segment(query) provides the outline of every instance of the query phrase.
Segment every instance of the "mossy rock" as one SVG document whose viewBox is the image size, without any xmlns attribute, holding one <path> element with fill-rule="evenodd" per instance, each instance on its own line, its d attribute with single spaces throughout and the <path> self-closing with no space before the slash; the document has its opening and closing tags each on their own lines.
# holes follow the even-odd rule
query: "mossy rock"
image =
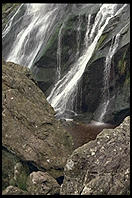
<svg viewBox="0 0 132 198">
<path fill-rule="evenodd" d="M 15 187 L 16 184 L 13 178 L 14 176 L 14 167 L 16 163 L 20 161 L 17 157 L 10 152 L 9 153 L 6 149 L 2 149 L 2 190 L 4 190 L 7 186 L 12 185 L 14 185 Z"/>
</svg>

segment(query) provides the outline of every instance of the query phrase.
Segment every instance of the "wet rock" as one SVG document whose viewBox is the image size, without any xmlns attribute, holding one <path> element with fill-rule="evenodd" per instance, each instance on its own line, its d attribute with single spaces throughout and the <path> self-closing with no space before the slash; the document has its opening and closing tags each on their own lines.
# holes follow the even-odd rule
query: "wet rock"
<svg viewBox="0 0 132 198">
<path fill-rule="evenodd" d="M 32 172 L 28 178 L 27 183 L 27 188 L 28 192 L 32 195 L 55 195 L 59 194 L 60 188 L 60 186 L 54 178 L 50 176 L 47 172 L 38 171 L 36 172 Z"/>
<path fill-rule="evenodd" d="M 13 186 L 8 186 L 2 193 L 2 195 L 29 195 L 28 192 L 22 190 L 17 187 Z"/>
<path fill-rule="evenodd" d="M 105 129 L 98 135 L 96 139 L 82 146 L 75 150 L 67 161 L 65 168 L 64 175 L 64 180 L 61 189 L 60 194 L 65 195 L 126 195 L 130 194 L 130 117 L 126 117 L 122 124 L 114 129 Z"/>
<path fill-rule="evenodd" d="M 36 84 L 32 77 L 30 71 L 26 68 L 16 64 L 9 62 L 6 64 L 2 65 L 2 103 L 2 142 L 3 146 L 9 150 L 13 151 L 20 159 L 28 161 L 32 163 L 40 169 L 47 170 L 54 177 L 59 177 L 63 175 L 63 168 L 66 162 L 67 157 L 70 155 L 73 149 L 73 143 L 71 135 L 65 131 L 59 121 L 54 118 L 55 113 L 52 107 L 48 103 L 43 93 Z"/>
</svg>

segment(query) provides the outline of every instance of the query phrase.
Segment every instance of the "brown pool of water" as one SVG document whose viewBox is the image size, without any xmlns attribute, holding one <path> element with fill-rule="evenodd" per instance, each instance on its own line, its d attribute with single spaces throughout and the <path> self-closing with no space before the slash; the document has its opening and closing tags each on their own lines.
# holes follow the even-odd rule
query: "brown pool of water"
<svg viewBox="0 0 132 198">
<path fill-rule="evenodd" d="M 74 143 L 74 147 L 77 148 L 90 141 L 96 139 L 96 136 L 104 129 L 112 129 L 116 127 L 117 126 L 107 123 L 105 123 L 97 122 L 93 120 L 92 122 L 91 120 L 91 123 L 86 124 L 78 122 L 72 121 L 67 121 L 64 123 L 63 124 L 64 128 L 72 135 Z"/>
</svg>

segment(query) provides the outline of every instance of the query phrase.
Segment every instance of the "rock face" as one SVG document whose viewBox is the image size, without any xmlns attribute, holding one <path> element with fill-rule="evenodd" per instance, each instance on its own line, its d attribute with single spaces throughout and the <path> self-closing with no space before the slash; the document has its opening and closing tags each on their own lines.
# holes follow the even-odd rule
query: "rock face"
<svg viewBox="0 0 132 198">
<path fill-rule="evenodd" d="M 114 129 L 105 129 L 97 136 L 96 140 L 90 142 L 75 150 L 67 161 L 65 168 L 64 175 L 64 179 L 63 183 L 61 187 L 61 193 L 59 194 L 66 195 L 126 195 L 130 194 L 130 117 L 126 117 L 122 124 Z"/>
<path fill-rule="evenodd" d="M 65 164 L 67 157 L 71 154 L 72 150 L 73 143 L 70 134 L 63 129 L 61 123 L 54 118 L 54 111 L 52 107 L 48 104 L 44 95 L 42 91 L 36 85 L 28 69 L 19 65 L 9 62 L 2 66 L 2 142 L 3 146 L 9 150 L 14 152 L 20 159 L 30 162 L 40 169 L 48 171 L 52 176 L 56 178 L 63 175 L 63 168 Z"/>
<path fill-rule="evenodd" d="M 38 172 L 32 172 L 28 178 L 27 183 L 27 188 L 28 192 L 32 195 L 55 195 L 59 194 L 60 188 L 60 186 L 54 178 L 52 177 L 46 172 L 36 171 Z"/>
</svg>

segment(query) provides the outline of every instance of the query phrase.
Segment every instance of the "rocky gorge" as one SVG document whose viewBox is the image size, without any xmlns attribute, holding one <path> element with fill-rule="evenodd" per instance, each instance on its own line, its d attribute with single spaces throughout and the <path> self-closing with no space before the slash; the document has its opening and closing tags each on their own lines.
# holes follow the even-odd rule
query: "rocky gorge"
<svg viewBox="0 0 132 198">
<path fill-rule="evenodd" d="M 11 49 L 11 42 L 14 34 L 10 34 L 8 38 L 3 38 L 2 79 L 2 191 L 3 195 L 130 195 L 130 118 L 129 114 L 130 84 L 130 76 L 129 71 L 130 65 L 130 54 L 129 47 L 130 43 L 129 26 L 129 5 L 125 5 L 123 11 L 111 19 L 97 43 L 96 47 L 92 56 L 86 67 L 77 87 L 75 98 L 71 103 L 76 114 L 69 113 L 68 108 L 66 112 L 73 121 L 62 119 L 58 120 L 56 117 L 56 112 L 46 99 L 58 78 L 63 78 L 71 66 L 81 54 L 82 50 L 83 51 L 88 19 L 89 25 L 93 23 L 100 8 L 99 4 L 90 4 L 84 8 L 82 4 L 64 5 L 57 16 L 60 20 L 56 25 L 45 48 L 41 51 L 35 59 L 30 69 L 21 64 L 6 60 L 6 55 Z M 120 40 L 117 50 L 112 57 L 110 71 L 110 77 L 108 87 L 110 98 L 106 113 L 102 122 L 98 122 L 99 115 L 103 104 L 102 96 L 104 81 L 104 76 L 105 62 L 112 45 L 116 41 L 116 36 L 121 29 Z M 15 9 L 21 5 L 3 4 L 3 14 L 7 8 L 6 14 L 3 15 L 3 22 L 6 23 L 6 17 L 9 19 L 13 16 Z M 20 10 L 23 17 L 25 9 L 23 5 Z M 61 62 L 61 70 L 55 70 Z M 14 23 L 13 31 L 17 24 Z M 17 14 L 15 19 L 19 19 Z M 56 9 L 59 7 L 55 5 Z M 14 9 L 13 13 L 10 12 Z M 9 16 L 7 17 L 9 11 Z"/>
</svg>

